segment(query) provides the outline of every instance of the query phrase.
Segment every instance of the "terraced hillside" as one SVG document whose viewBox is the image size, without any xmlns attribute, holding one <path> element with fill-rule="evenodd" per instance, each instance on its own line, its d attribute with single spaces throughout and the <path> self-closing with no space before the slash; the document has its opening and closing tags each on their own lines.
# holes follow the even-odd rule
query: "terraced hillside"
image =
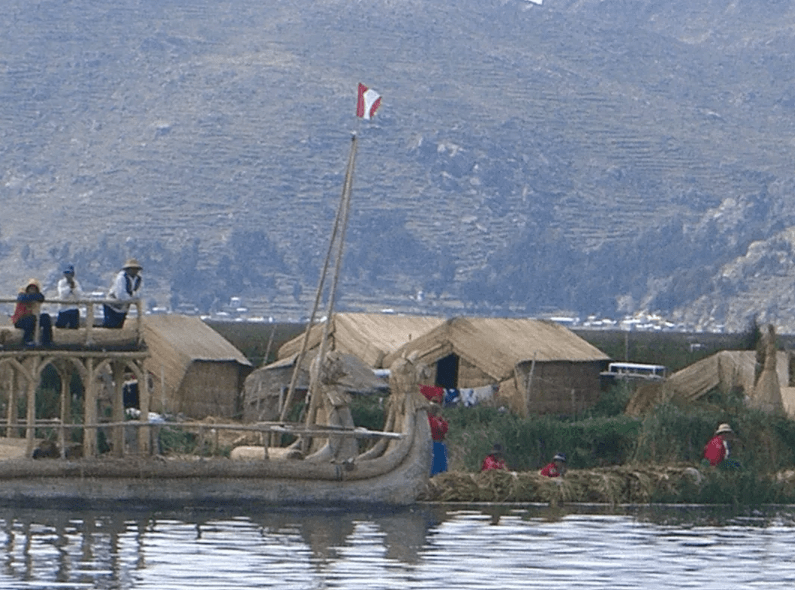
<svg viewBox="0 0 795 590">
<path fill-rule="evenodd" d="M 541 6 L 521 0 L 362 1 L 322 0 L 313 3 L 188 0 L 48 1 L 10 0 L 0 19 L 6 33 L 0 40 L 0 251 L 8 291 L 32 273 L 52 284 L 64 259 L 77 264 L 85 285 L 101 289 L 124 256 L 143 258 L 151 304 L 217 309 L 234 294 L 272 315 L 293 315 L 309 307 L 341 185 L 350 133 L 358 130 L 360 142 L 343 302 L 347 307 L 403 307 L 436 312 L 470 308 L 486 313 L 532 313 L 555 307 L 614 315 L 642 308 L 662 310 L 695 326 L 742 326 L 752 314 L 795 328 L 785 297 L 795 273 L 791 245 L 795 91 L 791 68 L 795 14 L 786 3 L 764 0 L 704 1 L 546 0 Z M 353 116 L 356 85 L 361 80 L 384 94 L 384 105 L 374 122 L 361 124 Z"/>
</svg>

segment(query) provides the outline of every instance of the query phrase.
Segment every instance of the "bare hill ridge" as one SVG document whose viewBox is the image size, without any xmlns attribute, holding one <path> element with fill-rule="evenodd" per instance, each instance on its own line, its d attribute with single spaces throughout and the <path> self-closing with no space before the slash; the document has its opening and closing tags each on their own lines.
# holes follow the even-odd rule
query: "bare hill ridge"
<svg viewBox="0 0 795 590">
<path fill-rule="evenodd" d="M 151 304 L 216 309 L 236 294 L 264 312 L 292 315 L 308 309 L 341 185 L 350 131 L 361 137 L 343 304 L 352 309 L 379 306 L 441 312 L 464 308 L 503 315 L 559 308 L 611 315 L 642 309 L 659 310 L 694 327 L 743 328 L 751 315 L 795 331 L 790 292 L 793 277 L 793 118 L 795 91 L 791 69 L 793 12 L 788 3 L 766 0 L 687 2 L 546 0 L 542 5 L 516 0 L 418 2 L 385 0 L 251 3 L 242 1 L 121 0 L 108 5 L 87 0 L 59 3 L 10 0 L 0 19 L 7 33 L 0 40 L 0 254 L 9 291 L 31 274 L 53 284 L 63 260 L 76 263 L 86 286 L 101 288 L 127 254 L 143 259 Z M 384 94 L 384 106 L 374 122 L 360 125 L 353 116 L 356 85 L 362 80 Z"/>
</svg>

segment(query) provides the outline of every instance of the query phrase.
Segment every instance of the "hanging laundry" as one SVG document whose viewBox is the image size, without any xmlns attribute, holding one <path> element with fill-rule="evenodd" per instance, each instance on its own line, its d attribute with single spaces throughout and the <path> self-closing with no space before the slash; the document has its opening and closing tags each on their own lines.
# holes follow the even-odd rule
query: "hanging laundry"
<svg viewBox="0 0 795 590">
<path fill-rule="evenodd" d="M 435 386 L 421 385 L 420 387 L 420 391 L 423 396 L 430 401 L 440 404 L 443 404 L 445 392 L 442 387 Z"/>
</svg>

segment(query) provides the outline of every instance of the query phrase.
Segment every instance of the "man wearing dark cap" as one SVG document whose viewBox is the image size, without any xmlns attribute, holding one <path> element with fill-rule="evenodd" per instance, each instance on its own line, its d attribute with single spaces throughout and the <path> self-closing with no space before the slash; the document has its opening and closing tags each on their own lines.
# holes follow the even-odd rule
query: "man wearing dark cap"
<svg viewBox="0 0 795 590">
<path fill-rule="evenodd" d="M 60 310 L 55 325 L 56 328 L 67 329 L 77 329 L 79 326 L 79 309 L 76 302 L 83 297 L 81 286 L 75 277 L 74 265 L 68 265 L 64 267 L 63 276 L 59 281 L 57 287 L 59 299 L 61 302 Z"/>
</svg>

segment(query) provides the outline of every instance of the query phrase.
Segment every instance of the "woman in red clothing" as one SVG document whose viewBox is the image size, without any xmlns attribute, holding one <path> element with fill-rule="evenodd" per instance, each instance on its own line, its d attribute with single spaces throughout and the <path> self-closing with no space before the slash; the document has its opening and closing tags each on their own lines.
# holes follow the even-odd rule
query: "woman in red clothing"
<svg viewBox="0 0 795 590">
<path fill-rule="evenodd" d="M 15 310 L 11 320 L 13 325 L 17 328 L 23 330 L 23 347 L 35 347 L 35 336 L 38 322 L 40 324 L 41 342 L 42 346 L 50 346 L 52 339 L 52 328 L 50 315 L 46 313 L 41 313 L 41 305 L 45 298 L 41 291 L 41 287 L 38 280 L 32 278 L 25 285 L 18 295 Z"/>
<path fill-rule="evenodd" d="M 432 403 L 428 415 L 429 422 L 433 443 L 433 455 L 431 472 L 431 476 L 443 472 L 447 471 L 448 466 L 446 446 L 444 440 L 449 427 L 448 423 L 441 415 L 441 410 L 438 404 Z"/>
<path fill-rule="evenodd" d="M 482 472 L 493 470 L 508 470 L 503 456 L 502 444 L 496 443 L 493 446 L 492 451 L 483 461 L 481 469 Z"/>
<path fill-rule="evenodd" d="M 729 424 L 724 423 L 720 424 L 713 437 L 706 445 L 704 451 L 704 460 L 708 462 L 711 466 L 716 467 L 729 457 L 730 453 L 729 442 L 734 433 Z"/>
<path fill-rule="evenodd" d="M 566 471 L 566 455 L 562 453 L 558 453 L 553 457 L 552 461 L 540 470 L 540 475 L 547 477 L 556 477 L 563 476 Z"/>
</svg>

